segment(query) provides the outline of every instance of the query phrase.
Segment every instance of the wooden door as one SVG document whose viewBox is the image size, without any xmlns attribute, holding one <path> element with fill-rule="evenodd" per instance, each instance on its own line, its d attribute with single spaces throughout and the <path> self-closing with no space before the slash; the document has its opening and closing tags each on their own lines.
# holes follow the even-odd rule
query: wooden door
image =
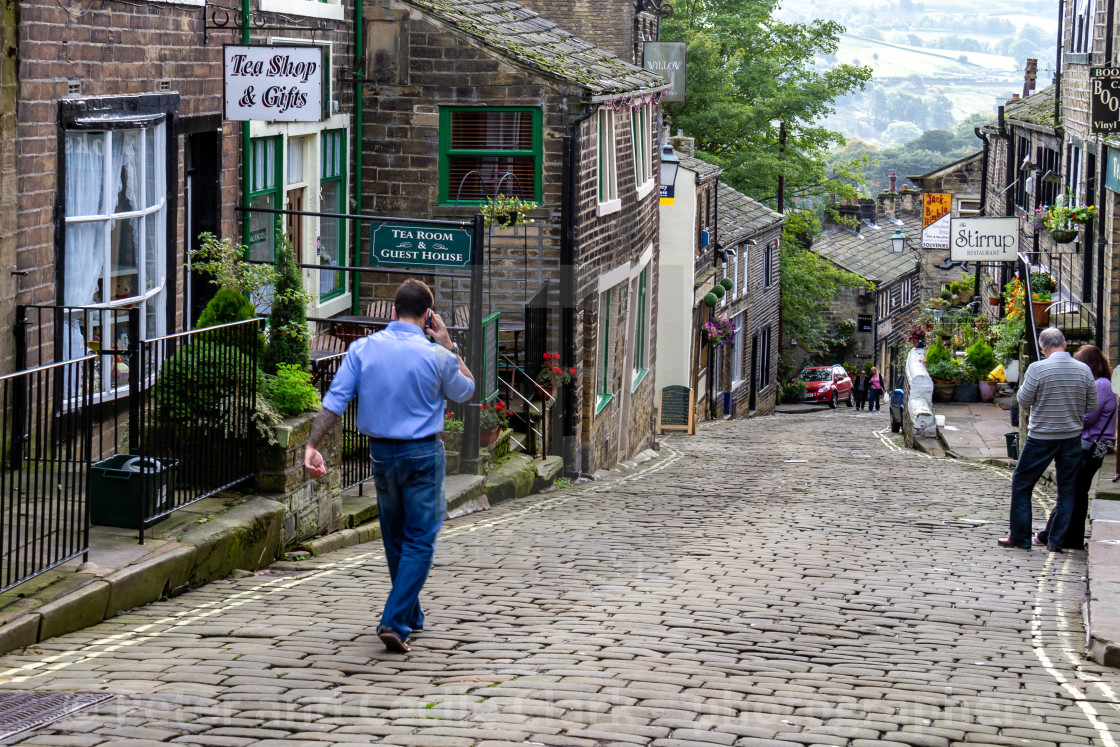
<svg viewBox="0 0 1120 747">
<path fill-rule="evenodd" d="M 292 244 L 297 263 L 308 263 L 304 256 L 305 246 L 303 231 L 304 221 L 304 215 L 287 215 L 287 232 Z M 287 202 L 286 209 L 293 211 L 303 211 L 305 188 L 299 188 L 287 191 Z"/>
</svg>

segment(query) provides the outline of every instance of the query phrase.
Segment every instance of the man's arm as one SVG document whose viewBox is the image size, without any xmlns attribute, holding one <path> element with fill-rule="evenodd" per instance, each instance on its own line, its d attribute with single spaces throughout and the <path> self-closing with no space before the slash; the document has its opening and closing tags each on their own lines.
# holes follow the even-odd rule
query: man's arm
<svg viewBox="0 0 1120 747">
<path fill-rule="evenodd" d="M 312 426 L 311 433 L 305 449 L 305 467 L 312 478 L 317 479 L 326 475 L 325 463 L 317 447 L 324 435 L 335 426 L 341 416 L 323 408 L 318 414 Z"/>
<path fill-rule="evenodd" d="M 1034 405 L 1037 394 L 1037 381 L 1032 371 L 1031 366 L 1028 366 L 1022 377 L 1022 381 L 1017 396 L 1018 403 L 1022 406 L 1030 407 Z"/>
<path fill-rule="evenodd" d="M 449 333 L 441 317 L 433 312 L 431 315 L 431 326 L 428 332 L 434 342 L 451 351 L 454 352 L 454 343 L 451 341 Z M 474 380 L 473 375 L 467 367 L 462 356 L 456 353 L 460 372 L 473 382 Z"/>
</svg>

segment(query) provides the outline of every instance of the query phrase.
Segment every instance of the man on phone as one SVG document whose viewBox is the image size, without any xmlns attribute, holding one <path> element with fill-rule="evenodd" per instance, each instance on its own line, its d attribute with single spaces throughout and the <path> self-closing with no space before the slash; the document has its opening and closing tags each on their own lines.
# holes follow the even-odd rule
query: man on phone
<svg viewBox="0 0 1120 747">
<path fill-rule="evenodd" d="M 317 446 L 324 435 L 334 426 L 352 399 L 358 395 L 357 428 L 370 439 L 380 527 L 392 584 L 377 632 L 388 651 L 409 652 L 408 636 L 424 627 L 424 616 L 418 598 L 433 563 L 436 537 L 447 511 L 444 490 L 445 456 L 439 434 L 443 428 L 445 398 L 464 403 L 474 393 L 474 381 L 440 317 L 431 311 L 433 296 L 426 284 L 410 278 L 399 287 L 394 302 L 393 322 L 380 333 L 360 338 L 350 346 L 314 423 L 305 454 L 305 468 L 314 479 L 327 474 Z"/>
</svg>

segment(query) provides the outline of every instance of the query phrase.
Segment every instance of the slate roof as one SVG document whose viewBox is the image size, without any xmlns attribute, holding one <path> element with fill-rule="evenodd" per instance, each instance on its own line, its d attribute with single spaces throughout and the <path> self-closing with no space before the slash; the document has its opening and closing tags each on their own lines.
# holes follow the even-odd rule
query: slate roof
<svg viewBox="0 0 1120 747">
<path fill-rule="evenodd" d="M 660 76 L 629 63 L 561 29 L 536 13 L 508 0 L 404 0 L 407 4 L 417 8 L 443 23 L 472 37 L 483 45 L 521 66 L 551 78 L 581 87 L 590 92 L 593 101 L 615 98 L 620 94 L 647 93 L 668 88 L 669 84 Z"/>
<path fill-rule="evenodd" d="M 721 182 L 718 186 L 718 235 L 720 243 L 725 246 L 729 246 L 737 242 L 783 222 L 785 217 Z"/>
<path fill-rule="evenodd" d="M 674 153 L 679 157 L 681 166 L 695 172 L 702 178 L 714 175 L 722 174 L 723 169 L 715 165 L 677 152 Z"/>
<path fill-rule="evenodd" d="M 1054 98 L 1055 90 L 1053 84 L 1025 98 L 1015 99 L 1006 102 L 1004 109 L 1005 119 L 1010 119 L 1037 125 L 1052 129 L 1056 127 L 1054 116 Z"/>
<path fill-rule="evenodd" d="M 823 257 L 865 279 L 874 281 L 880 285 L 888 283 L 914 270 L 918 259 L 914 252 L 907 250 L 900 253 L 894 253 L 891 240 L 897 225 L 880 216 L 878 226 L 874 228 L 862 222 L 859 234 L 852 230 L 836 225 L 829 226 L 812 244 L 811 250 Z M 910 248 L 917 249 L 921 246 L 921 217 L 909 217 L 904 219 L 901 228 Z"/>
</svg>

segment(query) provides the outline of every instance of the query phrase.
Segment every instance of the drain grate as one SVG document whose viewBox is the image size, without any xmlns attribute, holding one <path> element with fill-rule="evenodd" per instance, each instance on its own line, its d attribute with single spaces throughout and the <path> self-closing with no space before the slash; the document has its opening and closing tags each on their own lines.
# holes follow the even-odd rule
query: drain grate
<svg viewBox="0 0 1120 747">
<path fill-rule="evenodd" d="M 98 693 L 0 693 L 0 743 L 5 743 L 8 739 L 33 729 L 37 729 L 113 698 L 112 694 Z"/>
</svg>

